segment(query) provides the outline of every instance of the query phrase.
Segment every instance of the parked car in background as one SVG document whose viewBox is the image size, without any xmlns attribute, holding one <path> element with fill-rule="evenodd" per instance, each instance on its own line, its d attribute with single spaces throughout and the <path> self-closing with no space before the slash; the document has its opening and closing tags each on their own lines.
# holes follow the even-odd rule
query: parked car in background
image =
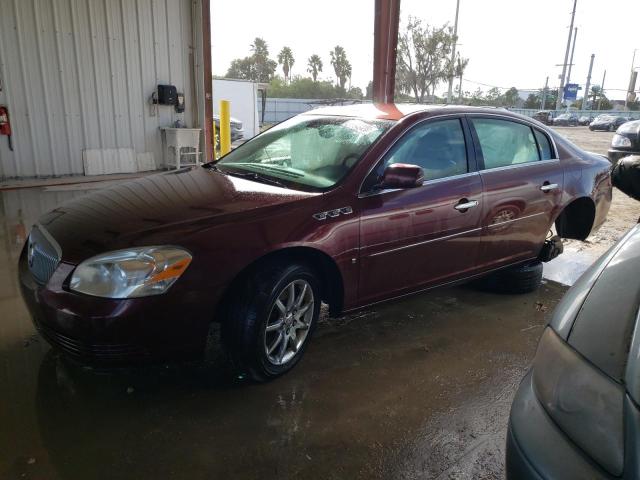
<svg viewBox="0 0 640 480">
<path fill-rule="evenodd" d="M 542 110 L 537 112 L 532 116 L 532 117 L 536 120 L 546 125 L 552 125 L 553 123 L 553 111 L 546 110 Z"/>
<path fill-rule="evenodd" d="M 234 142 L 240 140 L 244 138 L 243 122 L 233 117 L 230 118 L 231 136 L 231 141 Z M 213 119 L 215 123 L 216 132 L 219 137 L 220 119 L 219 114 L 214 114 Z"/>
<path fill-rule="evenodd" d="M 613 132 L 617 130 L 622 124 L 628 121 L 628 119 L 622 116 L 605 114 L 597 117 L 590 123 L 589 128 L 592 131 L 608 131 Z"/>
<path fill-rule="evenodd" d="M 587 126 L 593 121 L 593 117 L 584 115 L 582 116 L 580 116 L 578 120 L 578 124 L 581 126 Z"/>
<path fill-rule="evenodd" d="M 612 140 L 611 146 L 608 152 L 608 157 L 612 163 L 616 163 L 621 158 L 630 155 L 640 155 L 640 120 L 625 122 L 618 128 Z"/>
<path fill-rule="evenodd" d="M 558 116 L 553 119 L 553 126 L 577 126 L 579 120 L 577 115 L 572 113 L 565 113 Z"/>
<path fill-rule="evenodd" d="M 323 302 L 333 316 L 407 294 L 491 274 L 512 291 L 531 291 L 541 283 L 541 262 L 559 254 L 558 239 L 546 240 L 553 224 L 562 238 L 584 239 L 604 222 L 611 203 L 610 163 L 603 157 L 583 151 L 539 122 L 507 111 L 488 108 L 365 104 L 315 109 L 282 122 L 240 146 L 215 163 L 144 177 L 68 202 L 41 217 L 31 231 L 18 263 L 22 295 L 40 333 L 65 354 L 87 363 L 107 364 L 203 354 L 211 324 L 220 326 L 223 343 L 236 364 L 255 379 L 266 380 L 285 373 L 297 363 L 308 345 Z"/>
<path fill-rule="evenodd" d="M 556 309 L 550 323 L 543 332 L 532 367 L 520 385 L 512 405 L 507 441 L 506 466 L 508 480 L 561 479 L 640 479 L 640 318 L 638 310 L 640 295 L 640 226 L 636 226 L 590 268 L 567 293 Z"/>
</svg>

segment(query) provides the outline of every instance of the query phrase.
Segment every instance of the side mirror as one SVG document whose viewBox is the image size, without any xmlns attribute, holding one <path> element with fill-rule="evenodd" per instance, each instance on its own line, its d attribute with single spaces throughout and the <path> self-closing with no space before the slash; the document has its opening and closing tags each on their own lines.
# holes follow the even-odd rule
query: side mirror
<svg viewBox="0 0 640 480">
<path fill-rule="evenodd" d="M 416 165 L 400 163 L 395 163 L 386 167 L 383 174 L 380 185 L 381 189 L 411 188 L 421 186 L 424 180 L 424 173 L 422 168 Z"/>
</svg>

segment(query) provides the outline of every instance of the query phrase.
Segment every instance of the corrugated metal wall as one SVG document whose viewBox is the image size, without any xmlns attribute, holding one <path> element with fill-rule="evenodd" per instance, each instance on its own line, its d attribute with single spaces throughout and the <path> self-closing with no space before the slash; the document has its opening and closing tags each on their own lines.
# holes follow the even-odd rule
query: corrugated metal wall
<svg viewBox="0 0 640 480">
<path fill-rule="evenodd" d="M 161 137 L 158 127 L 170 125 L 179 117 L 189 126 L 196 126 L 193 69 L 192 0 L 0 0 L 0 103 L 8 106 L 12 125 L 14 152 L 9 152 L 6 137 L 0 137 L 0 178 L 83 174 L 82 151 L 88 149 L 133 148 L 137 153 L 152 152 L 158 166 L 162 161 Z M 160 106 L 156 116 L 150 107 L 149 99 L 158 84 L 172 84 L 185 93 L 186 109 L 185 114 L 177 114 L 172 107 Z"/>
</svg>

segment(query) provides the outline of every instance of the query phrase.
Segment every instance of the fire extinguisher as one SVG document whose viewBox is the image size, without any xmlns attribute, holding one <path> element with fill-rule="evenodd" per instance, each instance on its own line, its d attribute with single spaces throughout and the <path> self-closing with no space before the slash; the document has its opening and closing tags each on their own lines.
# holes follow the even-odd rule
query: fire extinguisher
<svg viewBox="0 0 640 480">
<path fill-rule="evenodd" d="M 10 150 L 13 151 L 12 142 L 12 137 L 11 126 L 9 118 L 9 113 L 7 107 L 0 105 L 0 135 L 4 135 L 8 136 L 8 145 Z"/>
</svg>

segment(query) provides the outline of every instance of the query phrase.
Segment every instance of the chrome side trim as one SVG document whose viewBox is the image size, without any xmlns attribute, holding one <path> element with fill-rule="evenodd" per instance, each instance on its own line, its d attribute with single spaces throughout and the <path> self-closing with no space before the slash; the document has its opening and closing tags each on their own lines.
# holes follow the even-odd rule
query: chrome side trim
<svg viewBox="0 0 640 480">
<path fill-rule="evenodd" d="M 531 218 L 542 215 L 544 215 L 544 212 L 539 212 L 537 213 L 525 216 L 519 217 L 501 222 L 490 224 L 486 227 L 488 228 L 492 228 L 505 225 L 511 223 L 526 219 Z"/>
<path fill-rule="evenodd" d="M 426 244 L 433 243 L 446 240 L 457 237 L 477 232 L 482 230 L 482 228 L 476 228 L 470 230 L 432 239 L 427 240 L 387 250 L 369 255 L 367 257 L 374 257 L 407 249 Z"/>
<path fill-rule="evenodd" d="M 532 162 L 527 162 L 497 167 L 481 170 L 480 171 L 481 174 L 489 173 L 491 172 L 502 171 L 521 168 L 526 167 L 548 164 L 553 163 L 558 163 L 561 161 L 557 159 L 552 159 L 548 160 L 543 160 Z"/>
</svg>

